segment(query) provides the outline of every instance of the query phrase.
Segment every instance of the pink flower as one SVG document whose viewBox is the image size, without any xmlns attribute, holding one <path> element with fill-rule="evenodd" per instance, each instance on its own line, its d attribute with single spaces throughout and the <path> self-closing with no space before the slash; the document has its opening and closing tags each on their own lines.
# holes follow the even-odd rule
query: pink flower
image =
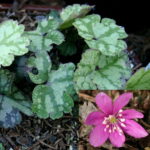
<svg viewBox="0 0 150 150">
<path fill-rule="evenodd" d="M 126 105 L 127 105 L 129 101 L 132 97 L 132 93 L 125 93 L 121 95 L 113 102 L 111 98 L 107 95 L 105 93 L 101 92 L 96 97 L 96 103 L 99 108 L 102 111 L 96 111 L 89 114 L 86 119 L 85 123 L 88 125 L 94 125 L 94 127 L 91 133 L 90 132 L 90 137 L 89 141 L 94 147 L 98 147 L 102 145 L 108 138 L 115 147 L 120 147 L 124 144 L 125 140 L 125 137 L 124 132 L 131 136 L 132 136 L 136 138 L 141 138 L 147 136 L 148 134 L 143 127 L 136 122 L 130 119 L 141 118 L 143 118 L 143 114 L 133 109 L 123 110 L 121 109 Z"/>
</svg>

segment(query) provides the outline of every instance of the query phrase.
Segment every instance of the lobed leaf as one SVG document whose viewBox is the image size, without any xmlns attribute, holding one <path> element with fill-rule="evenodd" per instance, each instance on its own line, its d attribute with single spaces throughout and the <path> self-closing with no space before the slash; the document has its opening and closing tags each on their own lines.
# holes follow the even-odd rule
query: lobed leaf
<svg viewBox="0 0 150 150">
<path fill-rule="evenodd" d="M 125 84 L 126 80 L 130 77 L 131 71 L 131 69 L 127 63 L 128 61 L 127 55 L 123 53 L 119 56 L 116 56 L 112 57 L 103 55 L 97 50 L 87 50 L 82 56 L 82 58 L 79 64 L 74 76 L 75 86 L 76 90 L 93 90 L 98 89 L 103 90 L 122 89 L 124 89 Z"/>
<path fill-rule="evenodd" d="M 34 52 L 41 51 L 49 51 L 53 48 L 52 45 L 53 44 L 59 45 L 60 44 L 64 41 L 64 37 L 62 33 L 57 30 L 57 29 L 59 25 L 58 21 L 57 21 L 51 17 L 50 19 L 46 20 L 42 20 L 42 21 L 38 23 L 37 29 L 34 31 L 29 31 L 24 34 L 29 38 L 31 42 L 29 47 L 30 51 Z"/>
<path fill-rule="evenodd" d="M 0 127 L 8 128 L 12 127 L 11 128 L 20 123 L 22 119 L 21 115 L 19 111 L 19 110 L 23 112 L 26 112 L 26 114 L 31 115 L 32 115 L 32 111 L 31 113 L 30 109 L 26 109 L 28 108 L 18 102 L 6 96 L 2 95 L 0 95 Z"/>
<path fill-rule="evenodd" d="M 30 78 L 33 83 L 37 84 L 41 84 L 47 81 L 48 77 L 48 73 L 50 72 L 51 66 L 51 64 L 52 66 L 51 61 L 48 54 L 46 53 L 48 52 L 39 52 L 35 54 L 35 57 L 33 56 L 29 58 L 28 63 L 28 67 L 32 69 L 29 70 L 32 70 L 28 72 Z M 37 72 L 34 73 L 33 70 L 34 72 L 34 68 Z"/>
<path fill-rule="evenodd" d="M 60 14 L 60 18 L 61 18 L 63 22 L 61 26 L 61 30 L 62 29 L 70 27 L 76 18 L 85 16 L 93 7 L 94 6 L 85 5 L 87 4 L 82 5 L 78 4 L 73 4 L 75 5 L 68 6 L 62 10 L 62 12 Z"/>
<path fill-rule="evenodd" d="M 32 96 L 33 100 L 33 112 L 34 112 L 41 118 L 48 118 L 50 115 L 50 118 L 55 119 L 59 118 L 63 116 L 63 113 L 68 113 L 71 111 L 74 104 L 73 102 L 72 95 L 74 94 L 73 79 L 74 65 L 71 63 L 67 63 L 69 64 L 64 64 L 60 65 L 59 69 L 51 72 L 49 75 L 48 83 L 44 85 L 39 85 L 34 88 Z"/>
<path fill-rule="evenodd" d="M 123 39 L 127 37 L 127 35 L 125 32 L 124 28 L 120 26 L 117 26 L 114 20 L 107 18 L 105 18 L 101 20 L 101 17 L 98 15 L 93 14 L 95 15 L 89 15 L 83 18 L 77 18 L 73 24 L 77 29 L 80 36 L 85 39 L 85 41 L 90 48 L 93 49 L 99 50 L 103 55 L 111 56 L 115 56 L 121 53 L 121 51 L 126 49 L 127 47 L 126 43 L 121 39 Z"/>
<path fill-rule="evenodd" d="M 143 68 L 140 69 L 132 76 L 131 77 L 128 81 L 126 85 L 126 89 L 129 90 L 149 90 L 150 88 L 150 69 L 147 70 Z"/>
<path fill-rule="evenodd" d="M 17 21 L 9 20 L 8 21 L 4 21 L 4 22 L 0 24 L 0 57 L 0 66 L 9 66 L 11 65 L 13 61 L 15 56 L 19 56 L 23 55 L 28 52 L 28 50 L 27 46 L 29 45 L 29 41 L 27 37 L 23 36 L 24 30 L 24 26 L 22 25 L 18 25 L 18 23 Z"/>
<path fill-rule="evenodd" d="M 57 30 L 59 26 L 60 23 L 51 16 L 49 16 L 48 20 L 46 19 L 41 20 L 43 21 L 38 22 L 37 31 L 41 32 L 42 33 L 46 33 L 52 30 Z"/>
</svg>

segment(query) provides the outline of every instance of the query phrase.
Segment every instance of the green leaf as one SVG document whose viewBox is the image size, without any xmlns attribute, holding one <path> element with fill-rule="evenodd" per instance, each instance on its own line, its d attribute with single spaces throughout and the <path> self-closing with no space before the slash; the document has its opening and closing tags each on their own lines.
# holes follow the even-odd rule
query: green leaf
<svg viewBox="0 0 150 150">
<path fill-rule="evenodd" d="M 28 63 L 28 67 L 32 69 L 30 70 L 32 71 L 28 72 L 30 78 L 32 82 L 36 84 L 40 84 L 46 82 L 48 78 L 48 73 L 50 72 L 51 66 L 51 61 L 48 54 L 46 53 L 48 52 L 39 52 L 35 54 L 35 57 L 33 56 L 29 58 Z M 37 72 L 38 73 L 33 73 L 34 69 L 33 71 L 34 68 Z"/>
<path fill-rule="evenodd" d="M 77 31 L 74 29 L 71 28 L 67 30 L 64 32 L 65 38 L 66 36 L 65 40 L 61 45 L 57 46 L 57 50 L 58 49 L 60 54 L 64 56 L 71 56 L 75 54 L 76 54 L 77 50 L 77 44 L 79 44 L 79 37 Z"/>
<path fill-rule="evenodd" d="M 59 26 L 59 22 L 52 17 L 50 15 L 47 21 L 47 19 L 43 19 L 42 21 L 38 22 L 37 31 L 39 31 L 41 33 L 46 33 L 52 30 L 56 30 Z"/>
<path fill-rule="evenodd" d="M 57 47 L 61 55 L 66 56 L 71 56 L 75 54 L 76 54 L 77 50 L 77 48 L 75 44 L 76 43 L 66 41 Z"/>
<path fill-rule="evenodd" d="M 5 150 L 2 144 L 0 142 L 0 150 Z"/>
<path fill-rule="evenodd" d="M 61 11 L 60 16 L 63 22 L 60 28 L 62 29 L 67 28 L 71 26 L 72 26 L 72 24 L 76 18 L 85 16 L 93 7 L 93 6 L 86 5 L 74 4 L 75 5 L 68 6 L 62 10 L 62 13 Z"/>
<path fill-rule="evenodd" d="M 14 70 L 16 74 L 17 78 L 17 83 L 24 79 L 29 80 L 29 77 L 27 72 L 29 68 L 28 69 L 27 65 L 28 57 L 30 56 L 25 55 L 16 59 L 14 65 L 15 65 Z"/>
<path fill-rule="evenodd" d="M 25 35 L 29 38 L 31 42 L 29 48 L 29 50 L 33 52 L 42 51 L 49 51 L 53 48 L 52 44 L 60 45 L 64 40 L 64 37 L 62 33 L 57 30 L 57 29 L 59 26 L 58 20 L 57 22 L 53 17 L 52 17 L 47 20 L 42 20 L 42 21 L 38 23 L 37 29 L 35 31 L 31 31 L 25 32 Z"/>
<path fill-rule="evenodd" d="M 29 39 L 22 35 L 24 32 L 24 26 L 22 25 L 18 25 L 18 23 L 17 21 L 7 20 L 9 21 L 4 21 L 4 22 L 0 24 L 0 66 L 10 66 L 12 63 L 14 59 L 14 56 L 19 56 L 23 55 L 28 52 L 28 50 L 27 46 L 29 45 Z"/>
<path fill-rule="evenodd" d="M 60 17 L 60 12 L 56 10 L 51 10 L 47 17 L 49 18 L 53 17 L 56 21 L 57 19 L 57 23 L 58 21 L 60 25 L 62 23 L 62 19 Z"/>
<path fill-rule="evenodd" d="M 45 37 L 45 38 L 49 39 L 50 43 L 50 44 L 54 44 L 59 45 L 64 41 L 64 37 L 62 33 L 58 31 L 51 31 L 50 33 L 49 31 Z M 45 40 L 45 42 L 46 42 L 46 41 Z"/>
<path fill-rule="evenodd" d="M 77 51 L 77 43 L 80 43 L 77 41 L 79 38 L 77 31 L 73 29 L 69 29 L 65 31 L 64 34 L 66 38 L 65 40 L 61 45 L 57 46 L 58 49 L 61 55 L 65 56 L 69 56 L 74 55 Z"/>
<path fill-rule="evenodd" d="M 112 90 L 124 89 L 125 84 L 126 80 L 130 77 L 131 71 L 131 69 L 127 63 L 128 63 L 128 59 L 126 55 L 127 54 L 121 54 L 120 56 L 116 56 L 112 57 L 103 55 L 97 50 L 87 50 L 82 56 L 82 58 L 79 64 L 74 76 L 75 86 L 76 90 L 94 90 L 98 89 L 103 90 Z"/>
<path fill-rule="evenodd" d="M 126 87 L 127 90 L 150 90 L 150 69 L 146 70 L 143 68 L 142 68 L 136 72 L 128 81 Z"/>
<path fill-rule="evenodd" d="M 21 107 L 17 107 L 16 105 L 17 110 L 18 109 L 23 113 L 29 116 L 32 116 L 33 114 L 31 109 L 32 101 L 31 101 L 29 96 L 26 94 L 26 95 L 22 92 L 15 86 L 13 86 L 12 91 L 13 92 L 9 95 L 5 95 L 9 97 L 21 105 L 23 106 Z"/>
<path fill-rule="evenodd" d="M 13 85 L 13 84 L 15 77 L 14 73 L 12 73 L 8 70 L 6 70 L 0 69 L 0 93 L 3 94 L 10 95 L 12 91 Z"/>
<path fill-rule="evenodd" d="M 1 95 L 0 96 L 0 127 L 8 128 L 13 127 L 21 122 L 22 118 L 21 119 L 21 114 L 19 112 L 16 108 L 14 108 L 12 103 L 13 103 L 8 97 Z"/>
<path fill-rule="evenodd" d="M 11 99 L 12 99 L 14 105 L 16 103 L 15 107 L 27 115 L 32 115 L 31 108 L 31 102 L 29 101 L 29 97 L 24 95 L 15 85 L 14 82 L 15 77 L 14 73 L 12 73 L 8 70 L 5 69 L 5 70 L 0 69 L 0 94 L 3 94 L 3 96 L 6 96 L 10 98 Z M 0 106 L 0 110 L 1 112 L 1 108 Z M 9 103 L 8 104 L 9 106 Z"/>
<path fill-rule="evenodd" d="M 24 112 L 30 116 L 31 114 L 32 116 L 32 114 L 31 110 L 26 107 L 18 102 L 6 96 L 2 95 L 0 95 L 0 126 L 6 128 L 13 127 L 21 122 L 22 118 L 20 113 L 19 110 L 23 112 Z"/>
<path fill-rule="evenodd" d="M 127 35 L 125 32 L 124 28 L 120 26 L 117 26 L 114 20 L 107 18 L 105 18 L 101 20 L 101 17 L 98 15 L 93 14 L 95 15 L 90 15 L 83 18 L 77 18 L 73 24 L 73 25 L 77 28 L 79 35 L 85 39 L 85 41 L 90 48 L 93 49 L 99 50 L 103 55 L 111 56 L 115 56 L 121 53 L 121 51 L 126 49 L 127 47 L 126 43 L 121 39 L 123 39 L 127 37 Z"/>
<path fill-rule="evenodd" d="M 55 119 L 59 118 L 63 116 L 63 113 L 67 113 L 71 112 L 73 105 L 74 105 L 72 97 L 75 92 L 74 90 L 73 81 L 73 76 L 74 68 L 75 66 L 71 63 L 67 63 L 69 64 L 61 64 L 58 70 L 54 70 L 49 74 L 49 78 L 47 84 L 43 85 L 37 85 L 33 91 L 32 99 L 33 97 L 33 112 L 34 112 L 41 118 L 48 118 L 50 115 L 50 118 Z"/>
</svg>

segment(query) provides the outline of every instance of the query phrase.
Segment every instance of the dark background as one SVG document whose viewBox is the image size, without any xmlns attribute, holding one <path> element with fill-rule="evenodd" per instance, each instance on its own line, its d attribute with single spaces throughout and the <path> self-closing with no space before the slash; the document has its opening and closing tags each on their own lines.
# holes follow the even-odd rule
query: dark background
<svg viewBox="0 0 150 150">
<path fill-rule="evenodd" d="M 150 28 L 150 6 L 146 0 L 141 0 L 137 1 L 133 0 L 118 0 L 120 1 L 112 0 L 72 0 L 67 0 L 65 1 L 69 4 L 76 3 L 85 3 L 89 4 L 94 5 L 96 6 L 94 11 L 95 13 L 99 13 L 102 17 L 106 17 L 111 18 L 116 20 L 117 24 L 124 26 L 127 32 L 137 32 Z"/>
<path fill-rule="evenodd" d="M 132 0 L 122 0 L 116 1 L 118 0 L 29 0 L 26 2 L 31 3 L 29 2 L 34 2 L 35 4 L 40 2 L 45 2 L 46 5 L 50 4 L 50 2 L 59 1 L 58 3 L 58 5 L 60 1 L 64 1 L 65 3 L 65 5 L 77 3 L 82 4 L 87 4 L 94 5 L 96 6 L 93 12 L 96 13 L 100 14 L 102 17 L 106 17 L 110 18 L 115 19 L 118 25 L 123 25 L 128 33 L 133 33 L 142 31 L 146 30 L 150 28 L 150 22 L 149 24 L 150 16 L 150 6 L 148 2 L 148 0 L 136 0 L 138 1 Z M 11 3 L 15 0 L 0 0 L 1 3 Z M 16 0 L 19 1 L 24 1 L 22 0 Z"/>
</svg>

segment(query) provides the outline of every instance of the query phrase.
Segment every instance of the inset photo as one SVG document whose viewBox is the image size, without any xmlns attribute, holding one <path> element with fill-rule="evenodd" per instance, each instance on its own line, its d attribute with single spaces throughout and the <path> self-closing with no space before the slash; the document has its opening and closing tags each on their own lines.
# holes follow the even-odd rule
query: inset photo
<svg viewBox="0 0 150 150">
<path fill-rule="evenodd" d="M 89 90 L 85 91 L 79 91 L 80 105 L 79 110 L 80 122 L 81 124 L 79 133 L 80 141 L 78 147 L 79 150 L 149 150 L 150 148 L 150 117 L 150 91 L 138 91 L 116 90 L 111 90 L 107 91 L 101 90 Z"/>
</svg>

